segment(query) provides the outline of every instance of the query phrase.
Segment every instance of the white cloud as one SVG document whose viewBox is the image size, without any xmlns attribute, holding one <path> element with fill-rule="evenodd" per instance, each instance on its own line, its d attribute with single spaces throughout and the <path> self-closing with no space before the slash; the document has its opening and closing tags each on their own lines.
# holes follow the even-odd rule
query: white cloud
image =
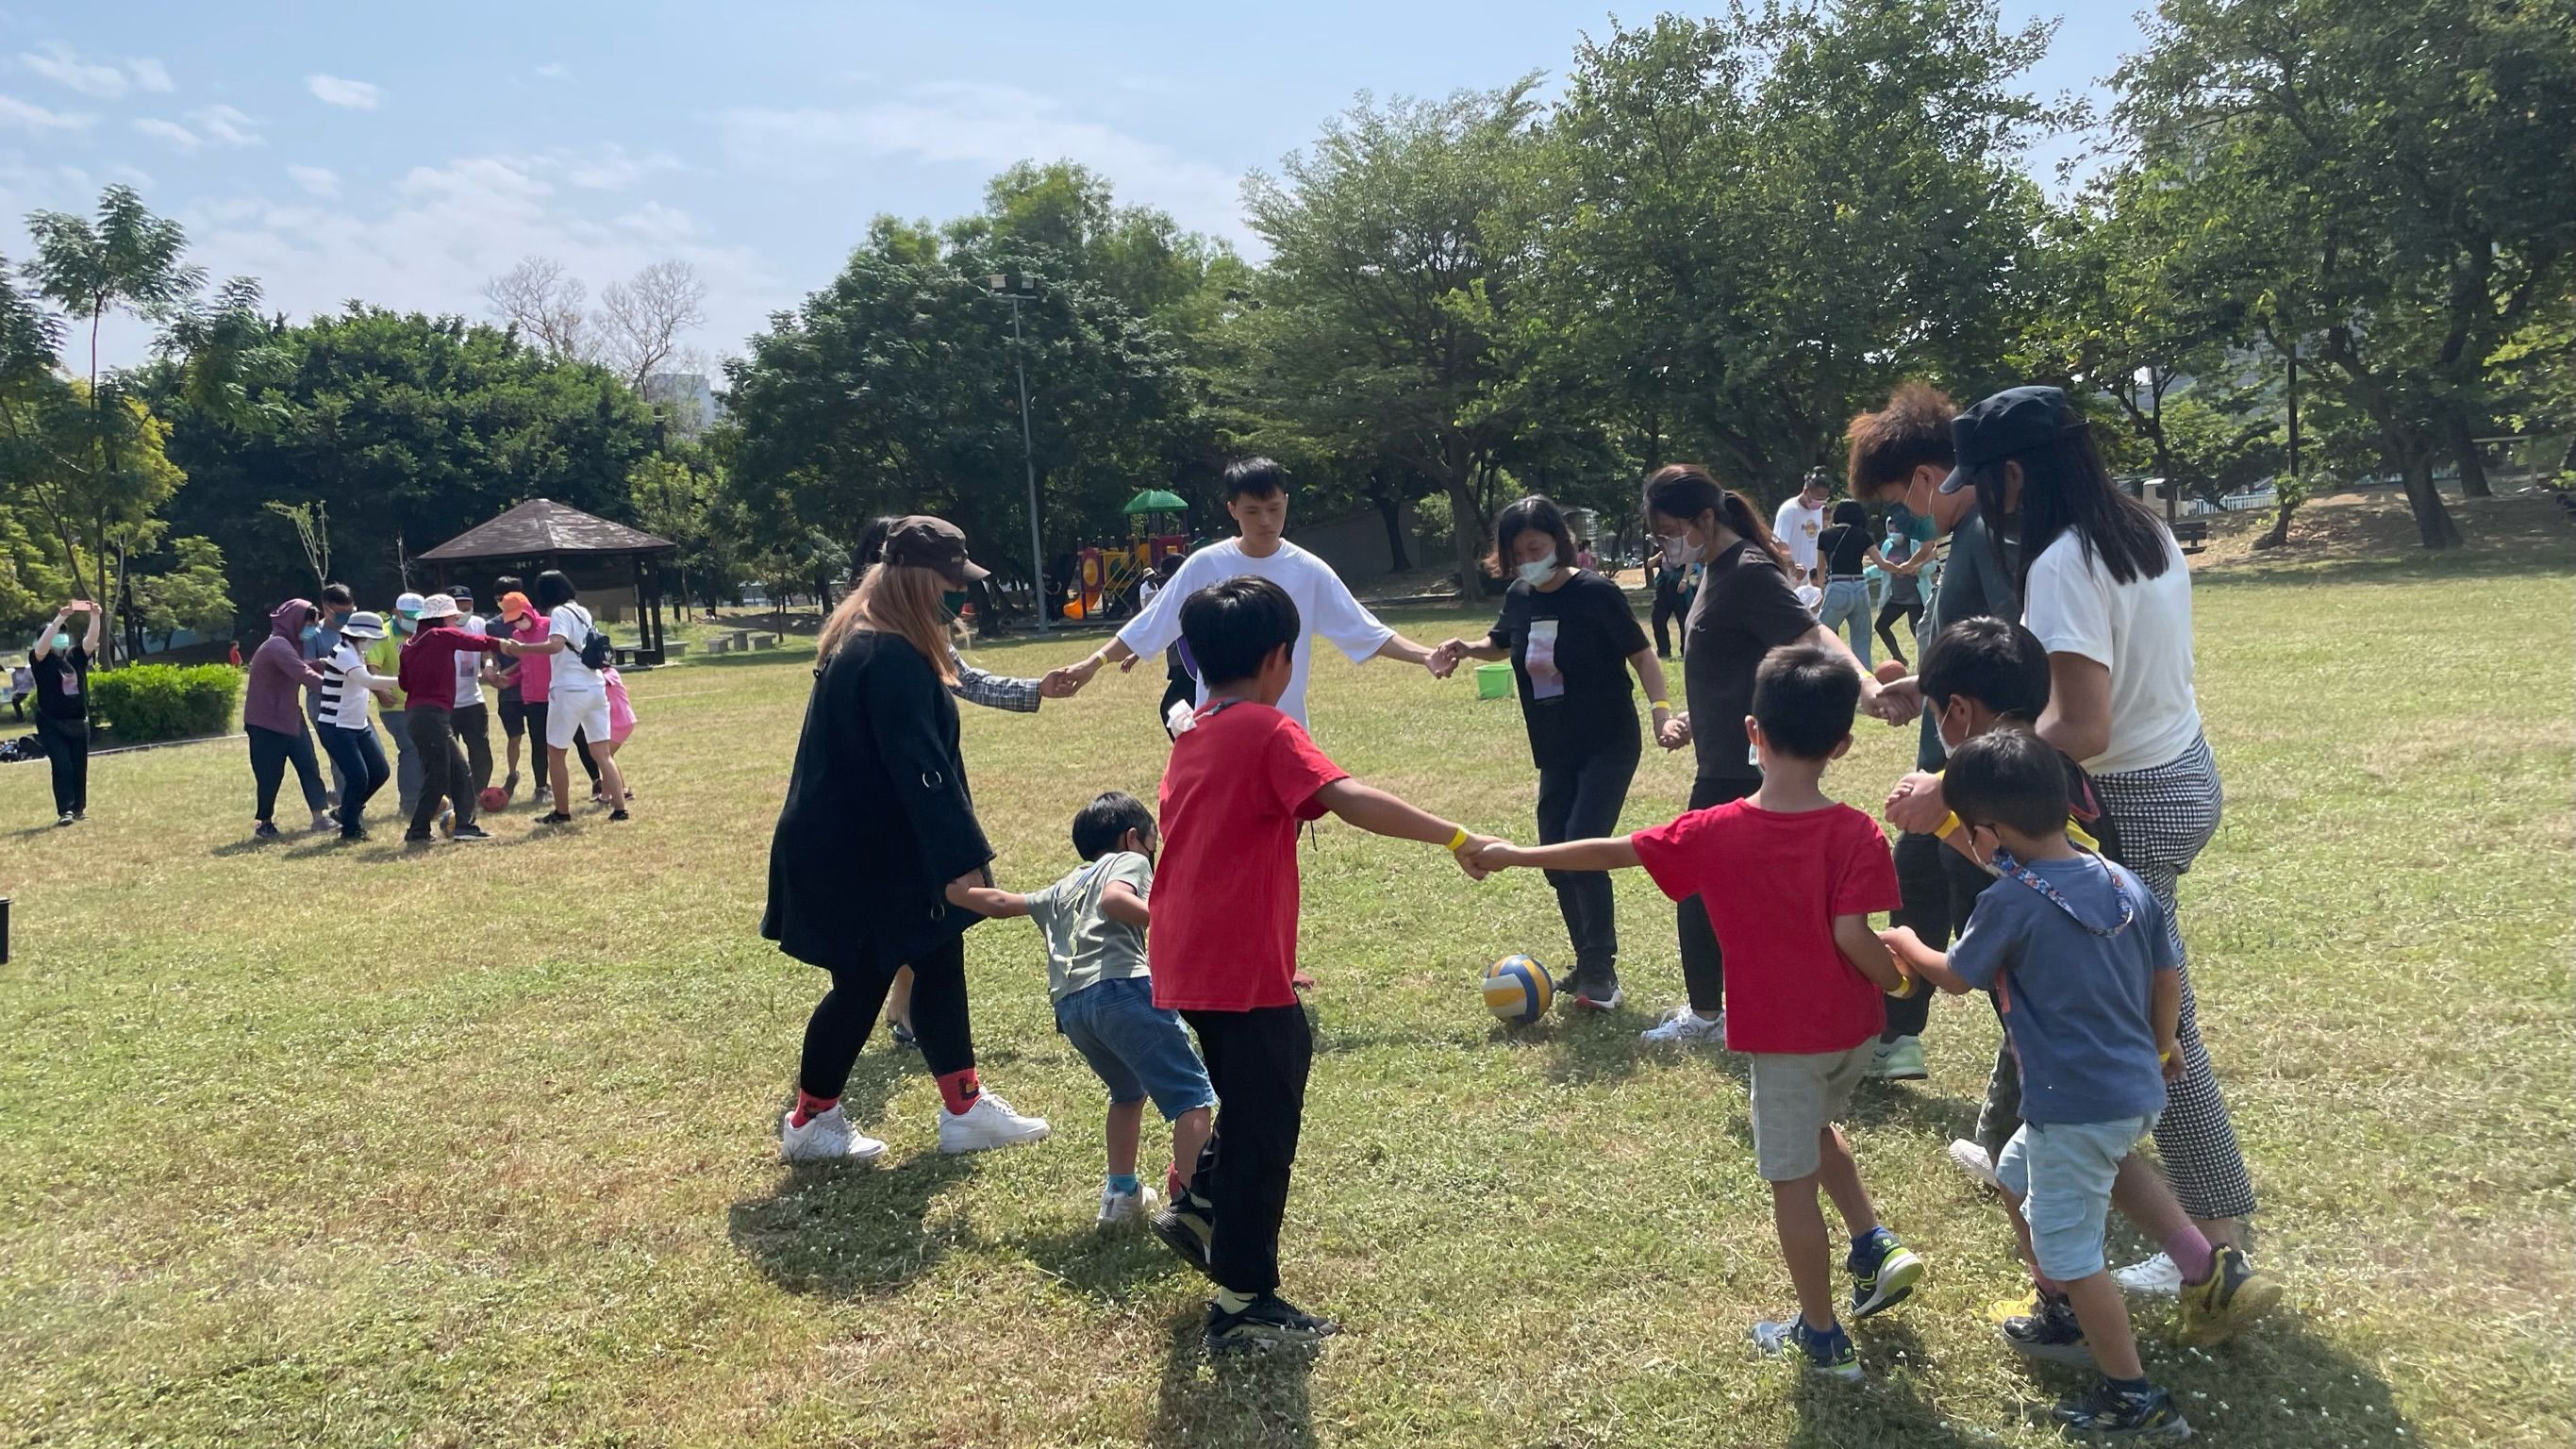
<svg viewBox="0 0 2576 1449">
<path fill-rule="evenodd" d="M 146 92 L 167 93 L 174 90 L 174 83 L 162 61 L 152 58 L 138 58 L 126 61 L 126 68 L 138 88 Z"/>
<path fill-rule="evenodd" d="M 569 79 L 571 74 L 568 67 L 558 62 L 550 62 L 534 67 L 533 73 L 538 77 L 549 80 L 560 80 Z"/>
<path fill-rule="evenodd" d="M 66 45 L 58 41 L 46 43 L 35 51 L 21 53 L 18 58 L 24 68 L 82 95 L 109 100 L 122 95 L 131 83 L 126 73 L 111 65 L 84 61 Z"/>
<path fill-rule="evenodd" d="M 1073 114 L 1063 102 L 1018 87 L 979 83 L 943 83 L 913 87 L 897 99 L 848 108 L 733 108 L 714 117 L 731 159 L 740 166 L 805 175 L 846 171 L 848 161 L 874 159 L 967 164 L 994 170 L 1020 160 L 1080 162 L 1110 178 L 1122 201 L 1152 204 L 1170 212 L 1185 227 L 1245 242 L 1251 240 L 1238 203 L 1240 178 L 1235 172 L 1182 156 L 1166 146 Z"/>
<path fill-rule="evenodd" d="M 564 151 L 551 152 L 537 164 L 558 167 L 569 184 L 583 189 L 612 191 L 626 189 L 653 173 L 679 168 L 679 158 L 661 150 L 636 156 L 612 141 L 587 156 Z"/>
<path fill-rule="evenodd" d="M 137 118 L 130 124 L 137 133 L 166 141 L 184 152 L 195 152 L 203 143 L 202 138 L 184 126 L 172 121 L 156 118 Z"/>
<path fill-rule="evenodd" d="M 0 127 L 11 127 L 34 132 L 86 129 L 95 119 L 89 115 L 57 112 L 4 95 L 0 95 Z"/>
<path fill-rule="evenodd" d="M 208 141 L 227 146 L 252 146 L 264 144 L 264 139 L 257 130 L 253 118 L 229 105 L 217 104 L 188 112 L 188 119 Z"/>
<path fill-rule="evenodd" d="M 337 197 L 339 191 L 339 179 L 335 172 L 325 168 L 299 164 L 287 166 L 288 176 L 307 194 L 323 198 Z"/>
<path fill-rule="evenodd" d="M 378 107 L 382 94 L 380 88 L 371 83 L 318 73 L 307 76 L 307 86 L 311 93 L 326 104 L 353 109 L 372 110 Z"/>
</svg>

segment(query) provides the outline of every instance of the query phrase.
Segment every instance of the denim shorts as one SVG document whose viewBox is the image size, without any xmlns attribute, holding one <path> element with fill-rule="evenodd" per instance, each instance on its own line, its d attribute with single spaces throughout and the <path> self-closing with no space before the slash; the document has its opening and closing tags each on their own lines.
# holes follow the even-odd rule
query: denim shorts
<svg viewBox="0 0 2576 1449">
<path fill-rule="evenodd" d="M 1106 1087 L 1112 1104 L 1132 1103 L 1150 1095 L 1167 1122 L 1193 1110 L 1215 1106 L 1216 1095 L 1176 1011 L 1154 1008 L 1149 976 L 1102 981 L 1066 997 L 1056 1005 L 1056 1024 Z"/>
<path fill-rule="evenodd" d="M 2105 1236 L 2113 1183 L 2120 1163 L 2155 1126 L 2155 1114 L 2096 1123 L 2064 1124 L 2023 1123 L 1996 1162 L 1996 1176 L 2007 1192 L 2019 1198 L 2040 1273 L 2063 1284 L 2106 1271 Z"/>
</svg>

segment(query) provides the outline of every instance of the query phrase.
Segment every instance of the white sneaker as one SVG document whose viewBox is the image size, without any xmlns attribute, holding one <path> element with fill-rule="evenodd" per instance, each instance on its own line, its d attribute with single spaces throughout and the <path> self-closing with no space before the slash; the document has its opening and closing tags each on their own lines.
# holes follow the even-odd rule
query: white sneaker
<svg viewBox="0 0 2576 1449">
<path fill-rule="evenodd" d="M 1954 1139 L 1946 1149 L 1949 1160 L 1988 1189 L 2000 1191 L 2000 1184 L 1994 1164 L 1986 1150 L 1979 1143 L 1965 1139 Z"/>
<path fill-rule="evenodd" d="M 2142 1261 L 2114 1271 L 2113 1276 L 2120 1287 L 2127 1292 L 2158 1296 L 2178 1297 L 2183 1284 L 2181 1271 L 2168 1254 L 2160 1252 Z"/>
<path fill-rule="evenodd" d="M 1702 1018 L 1685 1002 L 1676 1008 L 1659 1024 L 1640 1033 L 1642 1042 L 1724 1045 L 1724 1017 L 1722 1013 L 1714 1018 Z"/>
<path fill-rule="evenodd" d="M 1152 1187 L 1142 1186 L 1134 1193 L 1121 1193 L 1104 1184 L 1096 1225 L 1103 1228 L 1139 1221 L 1156 1209 L 1158 1198 Z"/>
<path fill-rule="evenodd" d="M 837 1104 L 827 1111 L 814 1116 L 801 1126 L 795 1125 L 793 1110 L 782 1117 L 781 1154 L 789 1162 L 814 1162 L 844 1160 L 867 1162 L 886 1152 L 887 1144 L 852 1130 L 841 1106 Z"/>
<path fill-rule="evenodd" d="M 1015 1145 L 1043 1140 L 1051 1131 L 1046 1119 L 1021 1115 L 994 1091 L 985 1089 L 964 1114 L 952 1114 L 942 1108 L 938 1129 L 940 1151 L 953 1154 Z"/>
</svg>

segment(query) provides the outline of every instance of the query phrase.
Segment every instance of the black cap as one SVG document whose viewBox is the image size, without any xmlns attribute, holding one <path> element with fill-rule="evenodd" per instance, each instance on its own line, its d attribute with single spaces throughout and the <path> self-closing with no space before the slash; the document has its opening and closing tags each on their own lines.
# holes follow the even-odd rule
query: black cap
<svg viewBox="0 0 2576 1449">
<path fill-rule="evenodd" d="M 968 556 L 965 535 L 953 525 L 935 516 L 917 515 L 900 518 L 886 532 L 882 561 L 889 565 L 928 568 L 938 572 L 950 582 L 961 587 L 989 577 L 989 571 L 973 563 Z"/>
<path fill-rule="evenodd" d="M 2007 389 L 1979 401 L 1951 421 L 1956 466 L 1938 487 L 1940 494 L 1952 494 L 1970 485 L 1973 469 L 2040 448 L 2086 429 L 2088 422 L 2073 410 L 2062 388 L 2032 385 Z"/>
</svg>

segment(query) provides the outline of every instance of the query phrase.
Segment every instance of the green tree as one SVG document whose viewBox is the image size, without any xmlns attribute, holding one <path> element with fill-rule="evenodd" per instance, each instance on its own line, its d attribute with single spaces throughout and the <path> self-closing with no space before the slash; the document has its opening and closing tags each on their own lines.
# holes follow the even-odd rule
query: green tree
<svg viewBox="0 0 2576 1449">
<path fill-rule="evenodd" d="M 221 549 L 202 536 L 177 539 L 169 548 L 174 562 L 167 569 L 135 579 L 132 618 L 137 629 L 145 635 L 160 634 L 164 648 L 176 631 L 185 630 L 216 638 L 232 629 L 235 610 L 229 591 Z"/>
<path fill-rule="evenodd" d="M 2145 51 L 2121 69 L 2120 130 L 2139 162 L 2195 220 L 2191 266 L 2202 285 L 2233 289 L 2279 352 L 2297 348 L 2318 379 L 2371 421 L 2387 468 L 2401 477 L 2425 547 L 2455 545 L 2459 535 L 2433 479 L 2436 453 L 2449 452 L 2471 492 L 2484 488 L 2471 439 L 2493 410 L 2491 367 L 2516 333 L 2567 293 L 2571 230 L 2563 183 L 2576 169 L 2576 39 L 2563 6 L 2459 0 L 2164 0 Z"/>
<path fill-rule="evenodd" d="M 1250 223 L 1273 250 L 1256 292 L 1261 305 L 1240 320 L 1249 342 L 1243 388 L 1252 412 L 1330 454 L 1356 459 L 1385 458 L 1425 478 L 1449 501 L 1454 556 L 1464 589 L 1476 591 L 1490 491 L 1508 447 L 1527 420 L 1512 402 L 1497 333 L 1509 326 L 1518 258 L 1496 253 L 1511 187 L 1524 178 L 1537 110 L 1531 77 L 1495 91 L 1462 91 L 1440 101 L 1362 101 L 1333 121 L 1309 149 L 1286 158 L 1277 177 L 1257 173 L 1245 184 Z"/>
</svg>

